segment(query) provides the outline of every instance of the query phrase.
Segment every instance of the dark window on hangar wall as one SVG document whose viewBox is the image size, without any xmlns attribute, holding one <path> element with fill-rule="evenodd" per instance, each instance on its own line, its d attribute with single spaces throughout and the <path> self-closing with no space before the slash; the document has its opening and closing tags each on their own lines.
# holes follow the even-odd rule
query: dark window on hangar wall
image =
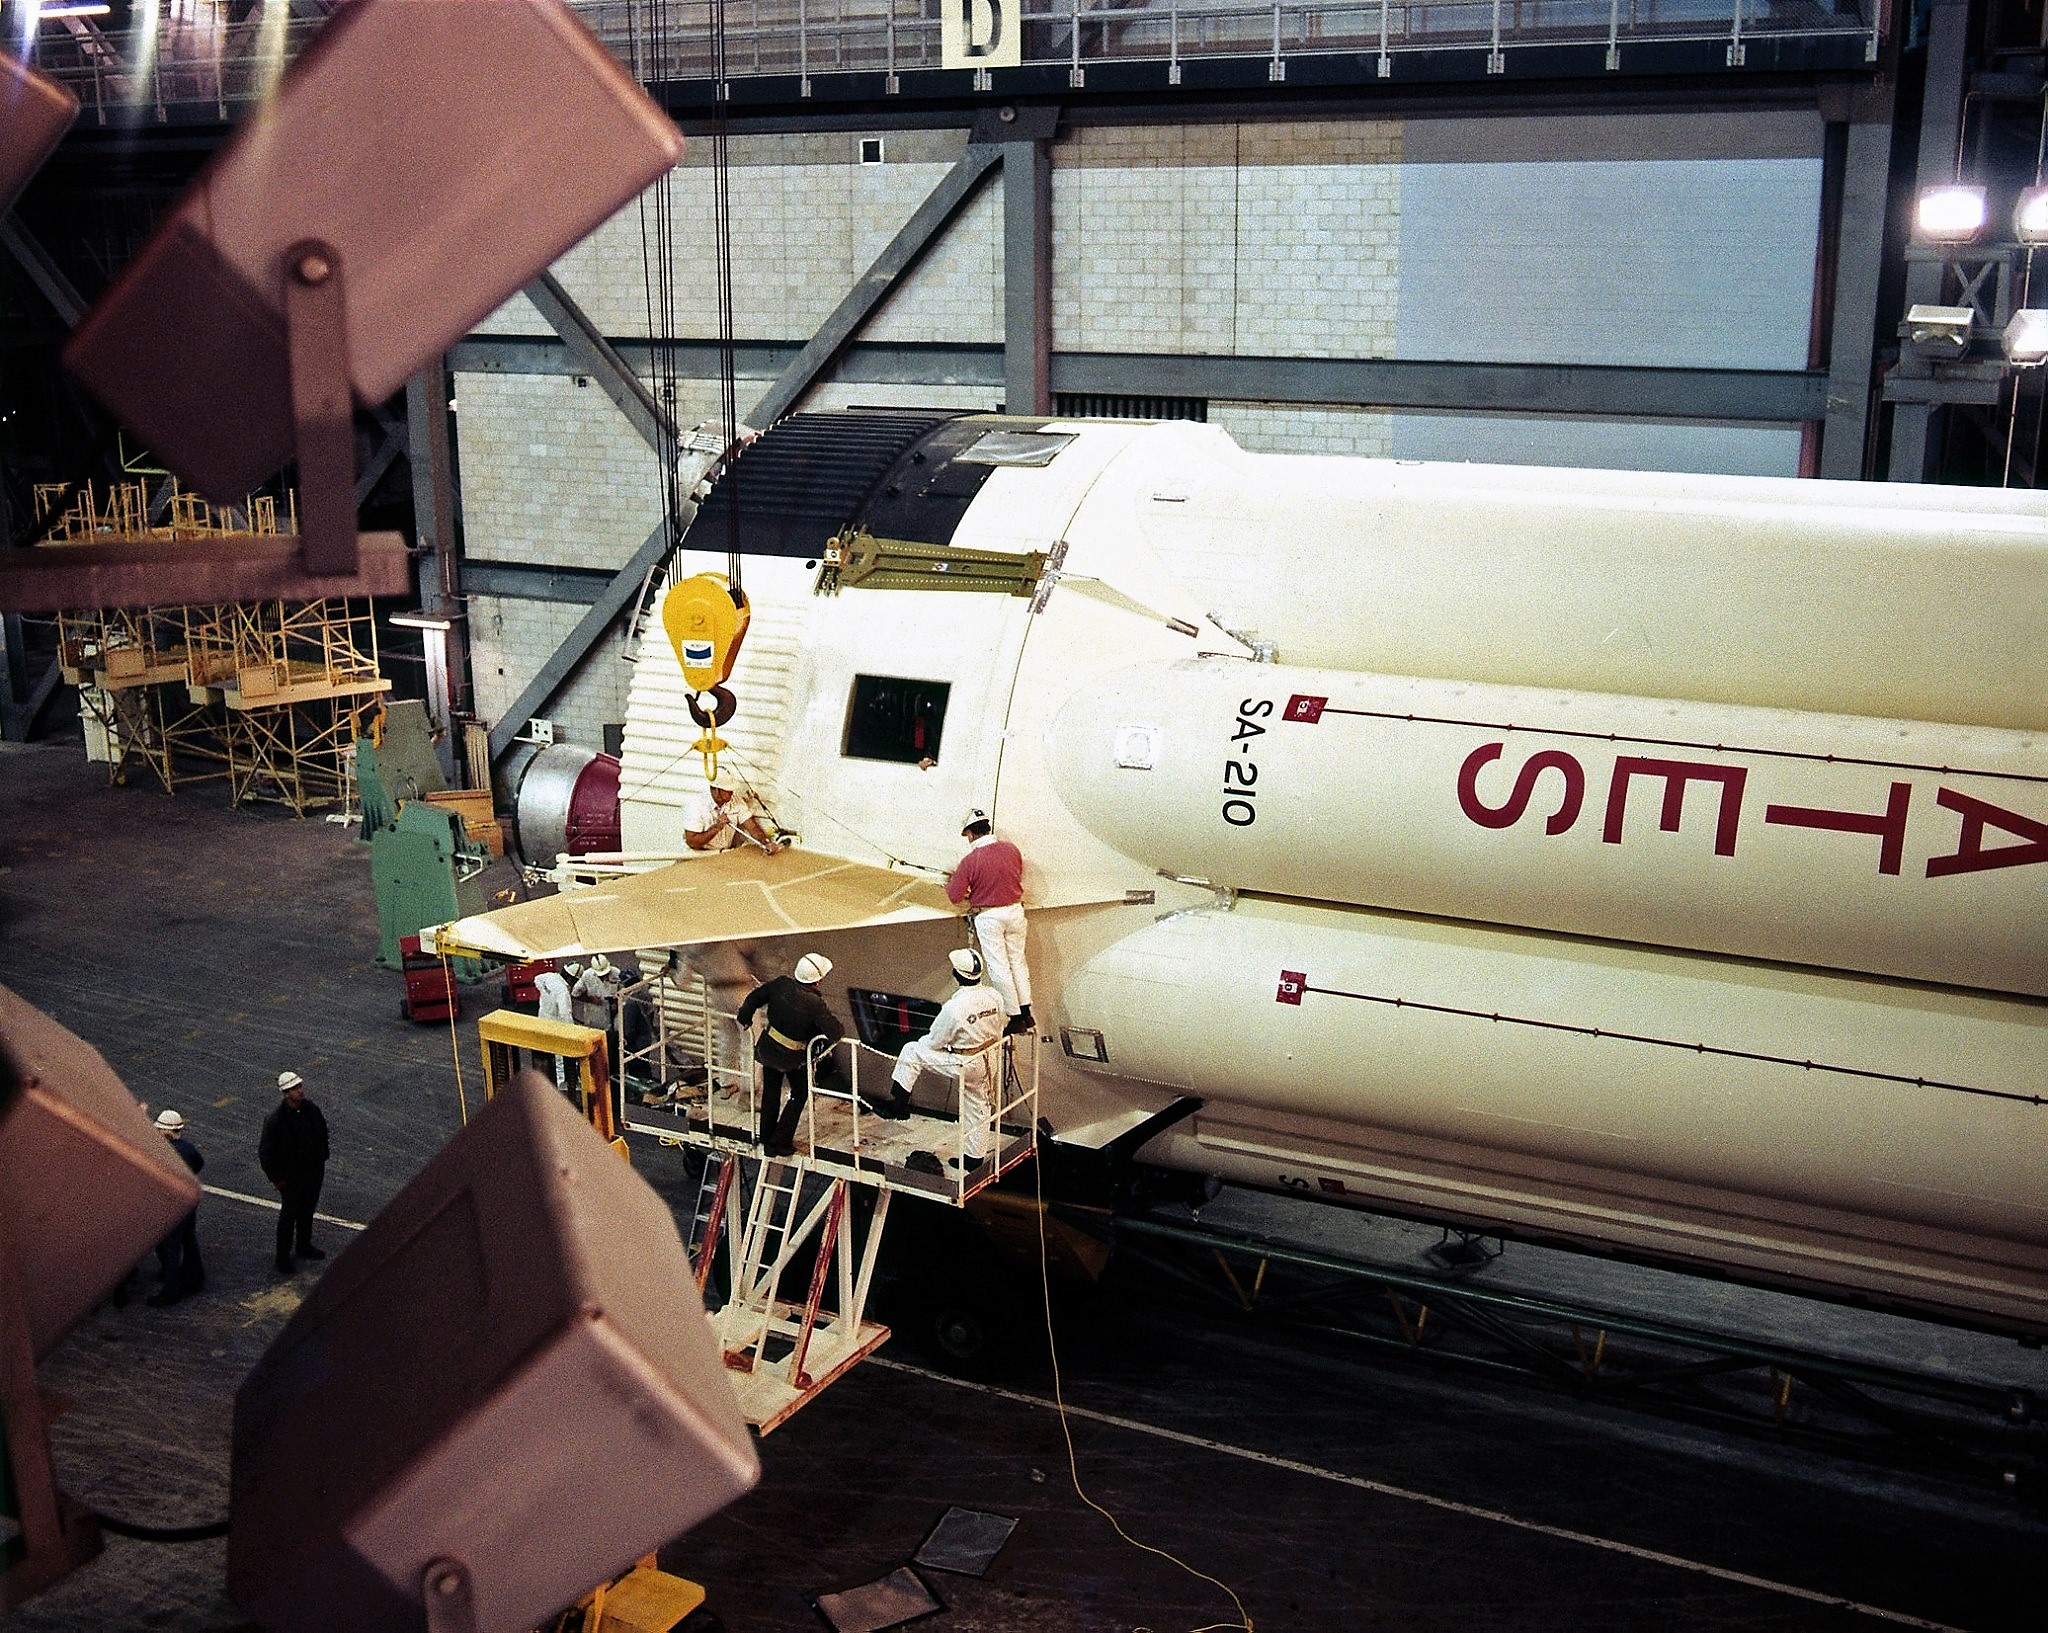
<svg viewBox="0 0 2048 1633">
<path fill-rule="evenodd" d="M 884 676 L 856 675 L 853 682 L 843 751 L 846 756 L 915 764 L 923 759 L 937 759 L 950 687 L 949 683 Z"/>
</svg>

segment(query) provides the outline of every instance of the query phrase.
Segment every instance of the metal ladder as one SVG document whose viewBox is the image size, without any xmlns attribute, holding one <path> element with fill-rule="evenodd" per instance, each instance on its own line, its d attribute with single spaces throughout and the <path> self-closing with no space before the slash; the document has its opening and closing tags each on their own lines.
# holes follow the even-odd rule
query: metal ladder
<svg viewBox="0 0 2048 1633">
<path fill-rule="evenodd" d="M 725 1358 L 727 1365 L 743 1371 L 752 1371 L 772 1325 L 780 1279 L 787 1262 L 802 1190 L 803 1169 L 791 1160 L 764 1157 L 749 1200 L 727 1310 L 747 1313 L 744 1327 L 726 1326 Z"/>
<path fill-rule="evenodd" d="M 685 1245 L 692 1257 L 696 1285 L 701 1295 L 706 1286 L 738 1174 L 738 1160 L 729 1154 L 707 1157 L 700 1175 Z"/>
</svg>

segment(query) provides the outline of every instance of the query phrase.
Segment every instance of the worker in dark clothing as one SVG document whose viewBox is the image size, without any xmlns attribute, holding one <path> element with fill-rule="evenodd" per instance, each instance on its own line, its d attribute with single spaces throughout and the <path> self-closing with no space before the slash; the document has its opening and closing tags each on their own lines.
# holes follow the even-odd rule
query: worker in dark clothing
<svg viewBox="0 0 2048 1633">
<path fill-rule="evenodd" d="M 755 1058 L 761 1069 L 760 1141 L 768 1156 L 788 1156 L 794 1152 L 794 1138 L 810 1091 L 805 1058 L 813 1040 L 824 1039 L 816 1072 L 821 1081 L 836 1076 L 838 1064 L 830 1050 L 844 1035 L 844 1029 L 816 988 L 833 967 L 829 959 L 814 953 L 799 958 L 792 976 L 779 976 L 755 988 L 740 1005 L 736 1016 L 741 1027 L 750 1027 L 757 1012 L 766 1009 L 766 1023 L 755 1044 Z M 787 1104 L 781 1103 L 785 1081 L 790 1089 Z"/>
<path fill-rule="evenodd" d="M 152 1307 L 167 1307 L 204 1288 L 205 1274 L 196 1235 L 196 1205 L 158 1243 L 155 1250 L 160 1272 L 160 1288 L 145 1301 Z M 155 1119 L 155 1126 L 191 1172 L 196 1175 L 204 1168 L 204 1157 L 185 1133 L 185 1121 L 177 1111 L 165 1108 Z"/>
<path fill-rule="evenodd" d="M 287 1275 L 295 1269 L 293 1255 L 317 1261 L 327 1257 L 311 1240 L 312 1226 L 329 1153 L 328 1131 L 323 1114 L 305 1095 L 304 1079 L 289 1069 L 278 1076 L 278 1088 L 284 1099 L 263 1124 L 258 1157 L 264 1173 L 280 1193 L 282 1204 L 276 1240 L 276 1270 Z"/>
</svg>

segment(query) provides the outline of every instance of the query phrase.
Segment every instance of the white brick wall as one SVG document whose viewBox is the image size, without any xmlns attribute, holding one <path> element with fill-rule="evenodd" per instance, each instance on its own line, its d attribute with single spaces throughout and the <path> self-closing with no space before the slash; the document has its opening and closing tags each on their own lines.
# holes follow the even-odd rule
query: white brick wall
<svg viewBox="0 0 2048 1633">
<path fill-rule="evenodd" d="M 579 387 L 571 376 L 464 374 L 456 375 L 458 453 L 466 553 L 480 559 L 616 568 L 629 558 L 661 515 L 660 470 L 655 456 L 596 382 Z M 717 411 L 714 387 L 709 412 Z"/>
<path fill-rule="evenodd" d="M 1065 350 L 1307 356 L 1393 356 L 1397 315 L 1401 126 L 1394 122 L 1368 121 L 1346 126 L 1319 122 L 1253 126 L 1082 128 L 1055 147 L 1053 188 L 1054 346 Z"/>
<path fill-rule="evenodd" d="M 1208 421 L 1222 427 L 1243 447 L 1251 452 L 1386 457 L 1393 453 L 1393 415 L 1382 409 L 1258 403 L 1211 402 Z"/>
<path fill-rule="evenodd" d="M 856 134 L 734 138 L 729 144 L 735 332 L 747 338 L 802 341 L 813 333 L 965 150 L 965 133 L 889 133 L 884 137 L 886 163 L 859 165 Z M 1000 178 L 990 180 L 870 324 L 871 338 L 890 341 L 999 341 L 1002 332 L 1002 226 Z M 652 188 L 561 259 L 552 270 L 577 303 L 609 337 L 644 337 L 651 333 L 645 268 L 658 263 L 657 196 Z M 681 338 L 716 338 L 719 322 L 710 141 L 697 141 L 668 181 L 675 332 Z M 545 335 L 547 327 L 523 297 L 516 297 L 478 328 L 479 333 Z"/>
<path fill-rule="evenodd" d="M 572 631 L 586 609 L 572 604 L 499 597 L 472 596 L 469 609 L 475 708 L 481 718 L 495 724 L 545 661 Z M 631 667 L 622 659 L 623 637 L 615 633 L 595 649 L 581 670 L 541 713 L 555 722 L 557 739 L 595 750 L 603 749 L 603 725 L 624 722 Z"/>
</svg>

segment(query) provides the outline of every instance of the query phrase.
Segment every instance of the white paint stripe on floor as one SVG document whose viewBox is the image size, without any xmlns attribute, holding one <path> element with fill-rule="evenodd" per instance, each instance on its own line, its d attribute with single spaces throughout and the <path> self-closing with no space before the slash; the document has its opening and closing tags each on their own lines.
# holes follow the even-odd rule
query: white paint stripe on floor
<svg viewBox="0 0 2048 1633">
<path fill-rule="evenodd" d="M 275 1198 L 268 1198 L 240 1192 L 202 1183 L 201 1188 L 205 1194 L 274 1211 L 281 1211 L 281 1202 Z M 315 1212 L 315 1220 L 353 1231 L 361 1231 L 367 1227 L 362 1223 L 323 1213 Z"/>
<path fill-rule="evenodd" d="M 1065 1415 L 1321 1479 L 1481 1521 L 1570 1542 L 1877 1619 L 1898 1626 L 1927 1630 L 1931 1633 L 1967 1633 L 1946 1624 L 1646 1548 L 1542 1523 L 1235 1445 L 1073 1405 L 1064 1406 Z M 964 1379 L 876 1356 L 865 1363 L 1048 1410 L 1061 1410 L 1059 1401 Z"/>
</svg>

